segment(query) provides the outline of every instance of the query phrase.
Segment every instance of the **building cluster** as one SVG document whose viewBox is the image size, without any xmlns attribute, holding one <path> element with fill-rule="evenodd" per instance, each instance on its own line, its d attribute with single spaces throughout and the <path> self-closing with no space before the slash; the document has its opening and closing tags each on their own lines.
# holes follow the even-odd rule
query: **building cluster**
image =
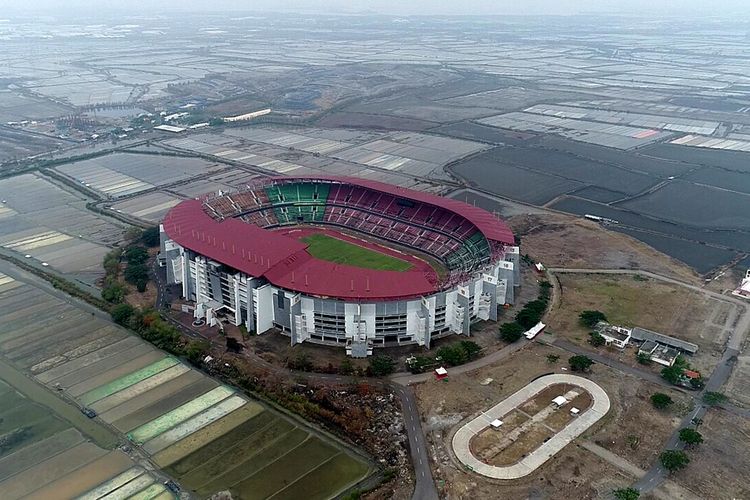
<svg viewBox="0 0 750 500">
<path fill-rule="evenodd" d="M 699 347 L 695 344 L 662 334 L 638 327 L 630 328 L 612 325 L 601 321 L 596 327 L 596 332 L 604 338 L 606 345 L 611 345 L 623 349 L 632 342 L 638 344 L 638 354 L 645 356 L 652 361 L 665 366 L 672 366 L 680 354 L 694 355 Z"/>
</svg>

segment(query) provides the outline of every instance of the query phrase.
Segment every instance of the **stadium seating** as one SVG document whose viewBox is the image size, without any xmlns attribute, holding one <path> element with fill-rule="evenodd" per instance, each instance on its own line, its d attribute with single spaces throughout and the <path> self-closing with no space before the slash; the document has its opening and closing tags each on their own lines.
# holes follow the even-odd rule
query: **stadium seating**
<svg viewBox="0 0 750 500">
<path fill-rule="evenodd" d="M 457 275 L 471 272 L 490 259 L 493 250 L 485 237 L 470 221 L 455 213 L 437 206 L 399 198 L 393 195 L 345 183 L 290 180 L 289 182 L 269 181 L 263 185 L 248 188 L 241 192 L 220 195 L 204 201 L 208 212 L 218 218 L 239 217 L 247 223 L 263 227 L 270 227 L 304 223 L 319 223 L 340 226 L 388 240 L 434 256 L 444 262 L 450 271 Z"/>
</svg>

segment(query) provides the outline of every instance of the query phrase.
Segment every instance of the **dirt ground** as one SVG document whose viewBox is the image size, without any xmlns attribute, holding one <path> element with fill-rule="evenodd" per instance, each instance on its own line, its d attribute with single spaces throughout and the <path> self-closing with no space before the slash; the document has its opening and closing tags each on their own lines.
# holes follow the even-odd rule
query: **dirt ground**
<svg viewBox="0 0 750 500">
<path fill-rule="evenodd" d="M 750 355 L 743 354 L 737 357 L 737 362 L 727 383 L 726 388 L 726 393 L 734 403 L 746 408 L 750 408 L 750 392 L 747 387 L 750 387 Z"/>
<path fill-rule="evenodd" d="M 687 358 L 689 363 L 703 373 L 708 373 L 720 358 L 726 337 L 723 326 L 731 310 L 731 306 L 687 289 L 643 277 L 621 276 L 557 274 L 557 280 L 561 289 L 560 299 L 546 316 L 550 331 L 575 343 L 591 347 L 588 342 L 590 330 L 579 323 L 578 315 L 584 310 L 598 310 L 603 312 L 612 324 L 629 327 L 639 326 L 697 344 L 700 348 L 696 354 Z M 628 347 L 624 352 L 614 348 L 602 347 L 601 351 L 632 364 L 636 364 L 636 349 Z"/>
<path fill-rule="evenodd" d="M 693 491 L 701 498 L 712 499 L 750 499 L 750 480 L 747 475 L 750 470 L 750 454 L 747 449 L 750 445 L 750 420 L 739 417 L 718 409 L 711 409 L 703 419 L 703 423 L 697 430 L 703 434 L 704 442 L 688 452 L 691 461 L 685 469 L 673 475 L 672 479 Z"/>
<path fill-rule="evenodd" d="M 560 214 L 545 214 L 523 215 L 511 217 L 508 221 L 517 236 L 521 236 L 521 251 L 548 267 L 634 269 L 644 269 L 655 273 L 673 277 L 696 284 L 701 282 L 699 276 L 689 267 L 626 235 L 606 230 L 596 223 Z"/>
<path fill-rule="evenodd" d="M 450 498 L 524 498 L 537 496 L 547 498 L 595 498 L 609 493 L 612 489 L 632 484 L 633 477 L 578 445 L 585 440 L 594 442 L 634 464 L 644 468 L 655 460 L 663 444 L 678 423 L 680 417 L 689 407 L 689 398 L 678 391 L 668 391 L 675 402 L 672 411 L 660 412 L 653 408 L 649 399 L 654 392 L 664 392 L 664 389 L 601 365 L 594 365 L 592 373 L 587 376 L 600 385 L 610 397 L 611 407 L 609 413 L 576 440 L 532 474 L 520 480 L 497 482 L 466 471 L 451 457 L 450 444 L 453 434 L 467 419 L 492 406 L 539 376 L 553 372 L 565 373 L 569 354 L 555 347 L 533 343 L 500 363 L 468 373 L 454 376 L 444 381 L 431 381 L 415 386 L 419 405 L 425 422 L 424 428 L 433 449 L 435 478 L 446 482 L 441 497 Z M 560 355 L 560 360 L 551 364 L 546 357 L 550 354 Z"/>
</svg>

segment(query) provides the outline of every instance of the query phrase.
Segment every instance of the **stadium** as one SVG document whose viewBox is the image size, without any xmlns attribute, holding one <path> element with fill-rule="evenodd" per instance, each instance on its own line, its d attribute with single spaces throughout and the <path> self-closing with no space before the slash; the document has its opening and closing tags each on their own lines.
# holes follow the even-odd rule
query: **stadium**
<svg viewBox="0 0 750 500">
<path fill-rule="evenodd" d="M 471 323 L 478 320 L 497 320 L 498 308 L 513 302 L 514 289 L 519 283 L 519 250 L 509 227 L 488 211 L 454 200 L 365 179 L 335 177 L 265 178 L 234 192 L 220 192 L 180 203 L 169 211 L 161 227 L 162 248 L 160 256 L 170 284 L 181 284 L 183 297 L 194 304 L 193 317 L 210 325 L 228 322 L 258 334 L 276 328 L 290 337 L 292 345 L 309 342 L 346 347 L 348 355 L 362 358 L 373 353 L 373 348 L 411 344 L 429 347 L 432 340 L 452 334 L 469 335 Z"/>
</svg>

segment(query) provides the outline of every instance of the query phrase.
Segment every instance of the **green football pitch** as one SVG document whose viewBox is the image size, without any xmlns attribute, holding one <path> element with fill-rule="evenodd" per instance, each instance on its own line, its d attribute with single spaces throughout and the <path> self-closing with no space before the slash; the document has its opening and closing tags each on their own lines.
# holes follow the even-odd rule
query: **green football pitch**
<svg viewBox="0 0 750 500">
<path fill-rule="evenodd" d="M 313 234 L 301 239 L 309 244 L 308 251 L 312 256 L 324 260 L 363 268 L 393 271 L 406 271 L 412 268 L 412 264 L 406 261 L 323 234 Z"/>
</svg>

